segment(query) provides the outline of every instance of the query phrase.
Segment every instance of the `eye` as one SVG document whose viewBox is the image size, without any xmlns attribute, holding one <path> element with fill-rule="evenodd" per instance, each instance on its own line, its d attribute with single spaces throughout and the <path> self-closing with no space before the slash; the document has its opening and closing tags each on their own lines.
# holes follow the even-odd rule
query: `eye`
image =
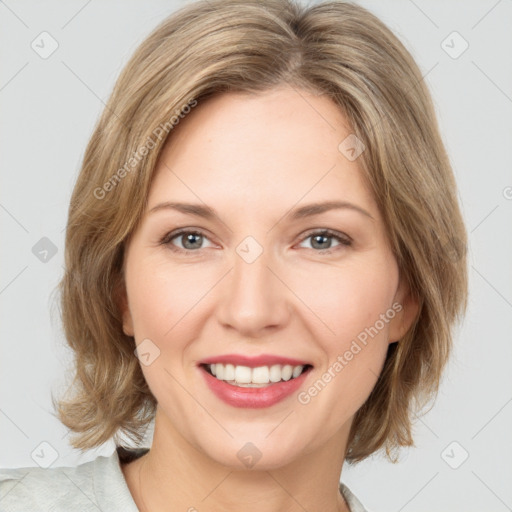
<svg viewBox="0 0 512 512">
<path fill-rule="evenodd" d="M 160 240 L 160 244 L 169 246 L 170 249 L 176 252 L 189 253 L 202 249 L 203 242 L 208 239 L 205 234 L 198 230 L 188 229 L 182 229 L 167 234 Z M 351 246 L 352 240 L 346 235 L 327 229 L 310 232 L 302 239 L 302 243 L 309 239 L 312 240 L 312 249 L 317 249 L 322 254 L 329 254 L 333 252 L 332 248 L 332 239 L 337 241 L 338 245 L 333 247 L 344 246 Z M 181 246 L 176 245 L 175 240 L 179 241 Z"/>
<path fill-rule="evenodd" d="M 309 239 L 313 240 L 311 244 L 313 249 L 318 249 L 321 251 L 316 251 L 325 254 L 329 254 L 334 251 L 330 250 L 332 246 L 332 238 L 338 242 L 338 246 L 351 246 L 352 240 L 347 236 L 340 233 L 335 232 L 328 229 L 311 232 L 303 239 L 302 243 Z"/>
<path fill-rule="evenodd" d="M 194 252 L 195 250 L 202 249 L 202 242 L 209 239 L 201 232 L 196 230 L 180 230 L 178 231 L 172 232 L 165 235 L 160 242 L 163 245 L 168 245 L 171 250 L 178 252 Z M 177 246 L 172 242 L 175 240 L 181 241 L 181 247 Z"/>
</svg>

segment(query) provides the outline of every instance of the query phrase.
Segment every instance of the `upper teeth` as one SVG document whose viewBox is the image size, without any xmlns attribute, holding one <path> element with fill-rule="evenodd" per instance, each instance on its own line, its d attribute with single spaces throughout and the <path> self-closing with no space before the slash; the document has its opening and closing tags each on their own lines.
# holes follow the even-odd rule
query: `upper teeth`
<svg viewBox="0 0 512 512">
<path fill-rule="evenodd" d="M 234 381 L 238 384 L 268 384 L 271 382 L 275 383 L 282 380 L 287 381 L 300 375 L 304 369 L 303 365 L 294 366 L 288 365 L 279 365 L 255 367 L 254 368 L 229 364 L 216 363 L 208 365 L 212 374 L 219 380 Z"/>
</svg>

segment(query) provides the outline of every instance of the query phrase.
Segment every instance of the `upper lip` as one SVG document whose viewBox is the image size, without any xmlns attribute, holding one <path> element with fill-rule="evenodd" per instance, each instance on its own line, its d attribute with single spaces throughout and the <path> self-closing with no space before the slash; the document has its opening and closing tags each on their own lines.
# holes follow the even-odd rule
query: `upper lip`
<svg viewBox="0 0 512 512">
<path fill-rule="evenodd" d="M 277 355 L 263 354 L 251 357 L 246 355 L 232 354 L 224 354 L 226 355 L 213 356 L 200 361 L 199 364 L 206 365 L 210 364 L 223 363 L 232 364 L 236 366 L 245 366 L 253 368 L 262 366 L 283 365 L 299 366 L 300 365 L 304 366 L 312 364 L 305 361 L 296 359 Z"/>
</svg>

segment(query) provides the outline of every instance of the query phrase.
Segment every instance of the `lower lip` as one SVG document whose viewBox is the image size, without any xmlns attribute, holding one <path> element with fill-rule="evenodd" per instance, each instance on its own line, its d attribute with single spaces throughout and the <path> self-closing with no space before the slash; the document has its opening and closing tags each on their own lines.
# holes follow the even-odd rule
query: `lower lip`
<svg viewBox="0 0 512 512">
<path fill-rule="evenodd" d="M 212 376 L 204 367 L 200 366 L 199 368 L 204 377 L 209 388 L 215 395 L 226 403 L 232 406 L 242 408 L 260 408 L 269 407 L 279 402 L 294 393 L 303 383 L 311 368 L 309 368 L 299 376 L 289 380 L 271 384 L 265 387 L 243 387 L 231 385 Z"/>
</svg>

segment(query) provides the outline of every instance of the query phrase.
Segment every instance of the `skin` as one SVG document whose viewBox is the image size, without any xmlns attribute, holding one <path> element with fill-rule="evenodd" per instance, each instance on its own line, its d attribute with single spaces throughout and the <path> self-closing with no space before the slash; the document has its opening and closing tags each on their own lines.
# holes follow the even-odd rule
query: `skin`
<svg viewBox="0 0 512 512">
<path fill-rule="evenodd" d="M 349 161 L 337 147 L 352 131 L 342 113 L 328 98 L 284 86 L 256 95 L 228 93 L 199 104 L 174 130 L 161 155 L 150 192 L 146 214 L 130 240 L 124 262 L 126 291 L 123 303 L 123 329 L 138 344 L 148 337 L 161 352 L 149 366 L 140 365 L 150 388 L 158 402 L 153 443 L 149 454 L 121 468 L 140 511 L 186 510 L 213 511 L 261 511 L 263 496 L 265 511 L 326 511 L 349 510 L 337 489 L 350 427 L 355 413 L 367 399 L 382 368 L 389 343 L 399 340 L 410 327 L 418 308 L 399 279 L 399 272 L 376 203 L 364 181 L 357 160 Z M 314 367 L 300 391 L 306 390 L 346 352 L 357 335 L 375 323 L 396 302 L 403 307 L 308 404 L 300 404 L 295 393 L 271 407 L 260 409 L 235 408 L 219 400 L 207 387 L 196 363 L 209 356 L 232 353 L 251 355 L 274 354 L 308 360 Z M 347 207 L 292 221 L 288 212 L 305 204 L 342 199 L 368 211 L 372 218 Z M 205 204 L 217 210 L 221 220 L 211 220 L 169 209 L 148 213 L 155 205 L 168 201 Z M 248 235 L 262 247 L 263 253 L 249 265 L 235 250 Z M 236 453 L 250 441 L 262 454 L 251 470 L 244 466 Z M 352 239 L 349 247 L 332 237 L 320 242 L 311 232 L 328 228 Z M 186 234 L 161 244 L 161 239 L 178 228 L 201 230 L 204 236 L 187 241 Z"/>
</svg>

